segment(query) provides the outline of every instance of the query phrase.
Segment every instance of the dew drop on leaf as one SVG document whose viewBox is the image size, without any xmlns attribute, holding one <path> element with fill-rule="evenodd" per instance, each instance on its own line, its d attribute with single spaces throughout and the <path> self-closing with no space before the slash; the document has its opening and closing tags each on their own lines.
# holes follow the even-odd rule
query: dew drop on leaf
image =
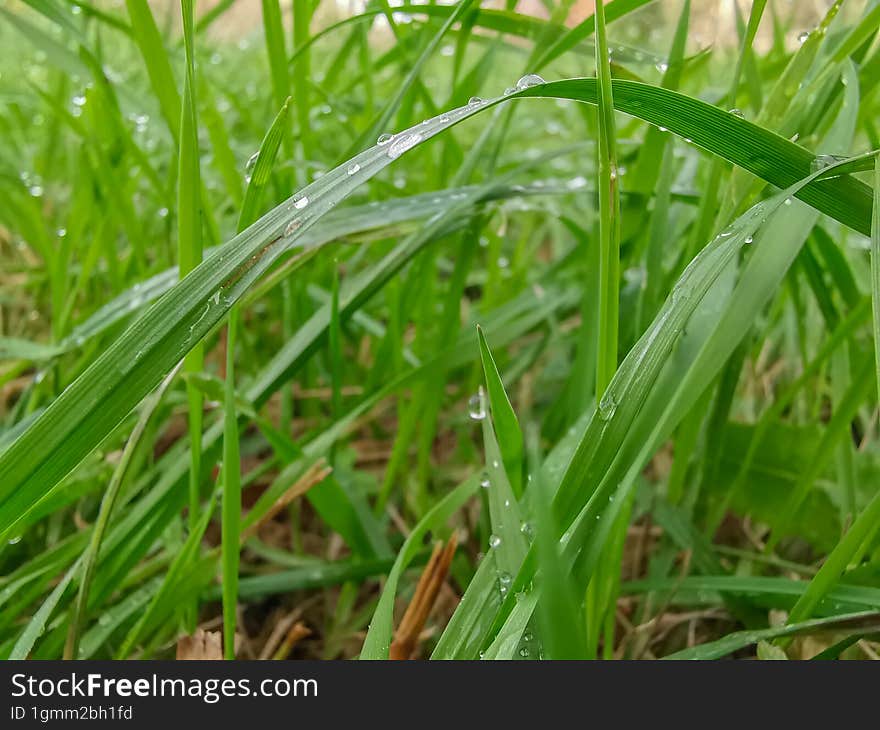
<svg viewBox="0 0 880 730">
<path fill-rule="evenodd" d="M 249 157 L 245 165 L 245 169 L 246 179 L 249 183 L 252 174 L 257 162 L 259 156 L 259 152 L 255 152 L 254 154 Z"/>
<path fill-rule="evenodd" d="M 471 419 L 477 421 L 481 421 L 486 418 L 486 413 L 482 388 L 479 392 L 470 397 L 468 404 L 468 412 Z"/>
<path fill-rule="evenodd" d="M 516 84 L 516 90 L 519 91 L 545 83 L 545 81 L 539 74 L 527 74 L 519 79 Z"/>
<path fill-rule="evenodd" d="M 418 133 L 404 133 L 395 138 L 389 147 L 387 153 L 388 157 L 392 159 L 396 159 L 419 143 L 422 139 L 422 135 Z"/>
<path fill-rule="evenodd" d="M 600 419 L 603 421 L 608 421 L 613 417 L 617 406 L 616 400 L 610 392 L 606 392 L 600 401 L 598 410 Z"/>
</svg>

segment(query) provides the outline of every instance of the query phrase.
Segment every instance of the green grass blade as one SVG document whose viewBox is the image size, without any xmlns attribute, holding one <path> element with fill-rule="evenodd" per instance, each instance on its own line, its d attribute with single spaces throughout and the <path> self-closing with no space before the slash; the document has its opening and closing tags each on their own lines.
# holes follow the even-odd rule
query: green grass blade
<svg viewBox="0 0 880 730">
<path fill-rule="evenodd" d="M 449 519 L 479 488 L 480 479 L 478 475 L 474 475 L 460 484 L 428 511 L 412 531 L 400 549 L 387 579 L 374 614 L 360 654 L 360 659 L 387 659 L 393 632 L 393 616 L 394 602 L 399 582 L 403 572 L 422 547 L 422 540 L 428 532 L 442 528 Z"/>
<path fill-rule="evenodd" d="M 166 378 L 157 390 L 145 401 L 136 424 L 125 445 L 122 455 L 102 500 L 100 511 L 91 533 L 88 546 L 83 555 L 82 571 L 79 580 L 79 587 L 65 646 L 64 659 L 80 658 L 79 646 L 81 633 L 86 621 L 89 593 L 103 539 L 108 527 L 110 517 L 131 464 L 133 455 L 142 438 L 152 416 L 180 368 L 178 365 Z"/>
<path fill-rule="evenodd" d="M 182 279 L 201 263 L 203 254 L 201 201 L 200 194 L 201 185 L 195 91 L 196 85 L 193 37 L 193 0 L 183 0 L 181 7 L 185 48 L 185 67 L 183 101 L 181 108 L 177 207 L 178 235 L 178 255 L 179 277 Z M 191 460 L 189 494 L 189 524 L 192 529 L 197 522 L 200 498 L 201 461 L 201 442 L 203 418 L 203 397 L 198 389 L 187 385 L 187 395 L 189 407 L 188 420 Z M 202 345 L 198 344 L 184 358 L 184 371 L 188 373 L 198 373 L 204 368 L 204 351 Z"/>
<path fill-rule="evenodd" d="M 486 476 L 488 480 L 488 502 L 492 534 L 488 540 L 492 558 L 498 572 L 499 587 L 502 597 L 508 593 L 513 578 L 519 569 L 528 548 L 526 537 L 521 527 L 523 523 L 521 509 L 508 478 L 496 436 L 496 431 L 491 414 L 487 414 L 484 391 L 480 388 L 477 396 L 480 400 L 479 411 L 483 416 L 481 421 L 486 460 Z"/>
<path fill-rule="evenodd" d="M 499 447 L 504 465 L 514 494 L 518 498 L 522 496 L 523 446 L 523 438 L 519 423 L 511 405 L 482 329 L 478 326 L 477 330 L 479 342 L 480 354 L 487 387 L 488 401 L 493 423 L 498 436 Z"/>
<path fill-rule="evenodd" d="M 181 119 L 181 101 L 166 49 L 148 2 L 144 0 L 125 0 L 135 40 L 145 63 L 153 93 L 158 100 L 164 118 L 175 140 L 179 136 Z"/>
<path fill-rule="evenodd" d="M 708 660 L 719 659 L 731 653 L 760 642 L 783 637 L 808 634 L 816 631 L 831 630 L 836 632 L 849 630 L 859 634 L 874 633 L 880 626 L 880 615 L 876 612 L 866 611 L 857 613 L 786 624 L 782 626 L 760 630 L 741 631 L 732 633 L 719 640 L 680 651 L 662 658 L 670 660 Z"/>
<path fill-rule="evenodd" d="M 816 606 L 837 583 L 852 559 L 877 533 L 880 522 L 880 493 L 876 493 L 855 520 L 840 542 L 829 555 L 789 615 L 789 623 L 796 623 L 809 618 Z M 880 157 L 875 161 L 874 184 L 874 212 L 872 220 L 872 296 L 876 313 L 877 288 L 875 268 L 877 257 L 876 252 L 880 244 L 880 202 Z M 877 324 L 875 314 L 874 327 L 874 336 L 876 349 Z"/>
<path fill-rule="evenodd" d="M 880 394 L 880 156 L 875 160 L 874 177 L 874 199 L 872 219 L 871 248 L 870 260 L 871 264 L 871 293 L 873 320 L 873 334 L 875 358 L 875 370 L 877 393 Z"/>
<path fill-rule="evenodd" d="M 620 244 L 620 207 L 615 120 L 615 114 L 605 20 L 604 3 L 596 4 L 595 20 L 596 36 L 596 58 L 598 105 L 598 140 L 597 151 L 599 223 L 599 237 L 598 340 L 596 378 L 596 398 L 601 398 L 617 367 L 619 318 Z"/>
</svg>

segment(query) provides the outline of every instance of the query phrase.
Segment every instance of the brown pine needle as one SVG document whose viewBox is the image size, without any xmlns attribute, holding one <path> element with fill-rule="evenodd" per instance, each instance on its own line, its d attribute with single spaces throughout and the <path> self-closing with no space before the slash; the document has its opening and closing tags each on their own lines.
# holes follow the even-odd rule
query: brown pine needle
<svg viewBox="0 0 880 730">
<path fill-rule="evenodd" d="M 393 660 L 407 660 L 413 655 L 418 645 L 420 635 L 435 603 L 440 590 L 444 582 L 457 547 L 457 534 L 453 533 L 444 548 L 440 542 L 435 543 L 430 559 L 421 575 L 414 594 L 396 632 L 389 651 L 389 658 Z"/>
</svg>

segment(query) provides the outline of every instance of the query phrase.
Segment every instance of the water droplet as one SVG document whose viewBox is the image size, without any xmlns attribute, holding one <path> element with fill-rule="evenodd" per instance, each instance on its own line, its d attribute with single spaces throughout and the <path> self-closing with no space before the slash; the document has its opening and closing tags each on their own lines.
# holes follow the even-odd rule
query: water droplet
<svg viewBox="0 0 880 730">
<path fill-rule="evenodd" d="M 469 99 L 468 104 L 470 107 L 478 106 L 484 103 L 484 100 L 478 96 L 474 96 Z"/>
<path fill-rule="evenodd" d="M 259 156 L 259 152 L 255 152 L 254 154 L 249 157 L 245 165 L 245 170 L 246 178 L 247 182 L 250 182 L 251 177 Z"/>
<path fill-rule="evenodd" d="M 347 170 L 347 174 L 351 176 L 355 174 L 360 171 L 361 167 L 358 163 L 352 163 Z"/>
<path fill-rule="evenodd" d="M 527 74 L 519 79 L 516 84 L 516 90 L 519 91 L 545 83 L 545 81 L 539 74 Z"/>
<path fill-rule="evenodd" d="M 785 202 L 784 200 L 784 205 L 789 206 L 793 205 L 792 204 L 792 199 L 790 198 L 786 198 Z"/>
<path fill-rule="evenodd" d="M 163 207 L 158 210 L 158 214 L 160 218 L 166 218 L 169 214 L 169 210 L 167 207 Z"/>
<path fill-rule="evenodd" d="M 389 143 L 393 139 L 393 135 L 386 133 L 379 136 L 377 140 L 377 145 L 383 146 Z"/>
<path fill-rule="evenodd" d="M 8 542 L 11 546 L 17 544 L 21 541 L 22 537 L 21 535 L 11 537 Z"/>
<path fill-rule="evenodd" d="M 524 646 L 524 647 L 520 648 L 519 653 L 520 656 L 524 658 L 528 658 L 530 656 L 530 652 L 529 648 Z"/>
<path fill-rule="evenodd" d="M 480 486 L 485 489 L 488 489 L 491 485 L 491 481 L 488 472 L 484 471 L 480 478 Z"/>
<path fill-rule="evenodd" d="M 819 155 L 811 162 L 811 172 L 813 173 L 818 172 L 831 166 L 841 161 L 846 158 L 833 155 Z"/>
<path fill-rule="evenodd" d="M 499 547 L 501 543 L 501 538 L 493 533 L 489 538 L 489 545 L 491 548 L 495 548 Z"/>
<path fill-rule="evenodd" d="M 616 400 L 610 391 L 606 391 L 599 403 L 599 416 L 602 421 L 608 421 L 613 417 L 617 406 Z"/>
<path fill-rule="evenodd" d="M 802 31 L 797 37 L 797 39 L 798 43 L 803 44 L 809 37 L 810 33 L 807 31 Z"/>
<path fill-rule="evenodd" d="M 388 157 L 392 159 L 396 159 L 419 143 L 422 139 L 422 135 L 418 133 L 402 133 L 396 137 L 389 147 L 387 153 Z"/>
<path fill-rule="evenodd" d="M 656 63 L 655 67 L 659 72 L 664 73 L 669 69 L 667 62 L 661 62 Z"/>
<path fill-rule="evenodd" d="M 509 265 L 509 259 L 504 256 L 500 256 L 497 260 L 497 266 L 501 269 L 506 269 Z"/>
<path fill-rule="evenodd" d="M 293 205 L 296 210 L 301 210 L 308 206 L 309 200 L 307 196 L 303 196 L 294 201 Z"/>
<path fill-rule="evenodd" d="M 31 196 L 36 197 L 41 197 L 43 194 L 43 187 L 38 184 L 34 184 L 29 187 L 29 192 Z"/>
<path fill-rule="evenodd" d="M 533 535 L 533 528 L 529 522 L 523 522 L 520 526 L 520 532 L 524 535 L 530 540 L 532 539 Z"/>
<path fill-rule="evenodd" d="M 668 128 L 667 128 L 663 126 L 659 126 L 658 128 L 660 132 L 661 132 L 665 133 L 669 131 Z"/>
<path fill-rule="evenodd" d="M 448 44 L 441 47 L 441 51 L 440 52 L 442 56 L 448 57 L 454 55 L 454 45 Z"/>
<path fill-rule="evenodd" d="M 83 95 L 75 95 L 72 99 L 72 104 L 76 107 L 83 107 L 86 102 L 86 97 Z"/>
<path fill-rule="evenodd" d="M 477 421 L 481 421 L 485 419 L 487 414 L 486 413 L 482 388 L 481 387 L 477 394 L 472 395 L 468 402 L 468 412 L 471 419 Z"/>
<path fill-rule="evenodd" d="M 584 188 L 587 184 L 587 179 L 583 176 L 578 176 L 568 181 L 566 185 L 567 189 L 574 190 Z"/>
<path fill-rule="evenodd" d="M 729 110 L 729 113 L 733 115 L 734 116 L 741 118 L 745 118 L 744 112 L 741 109 L 737 108 L 733 108 Z"/>
<path fill-rule="evenodd" d="M 499 575 L 499 582 L 504 586 L 509 586 L 512 581 L 512 577 L 510 573 L 506 572 L 501 572 Z"/>
<path fill-rule="evenodd" d="M 754 239 L 753 235 L 749 235 L 744 239 L 744 243 L 747 245 L 752 243 Z"/>
</svg>

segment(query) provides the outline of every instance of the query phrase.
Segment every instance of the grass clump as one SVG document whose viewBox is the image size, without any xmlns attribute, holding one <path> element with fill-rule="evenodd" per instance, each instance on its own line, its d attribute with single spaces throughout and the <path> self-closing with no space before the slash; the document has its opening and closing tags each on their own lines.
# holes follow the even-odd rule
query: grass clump
<svg viewBox="0 0 880 730">
<path fill-rule="evenodd" d="M 142 0 L 110 5 L 46 0 L 3 7 L 0 122 L 5 136 L 0 213 L 0 657 L 171 657 L 180 638 L 220 629 L 225 657 L 530 659 L 559 658 L 877 657 L 880 557 L 877 429 L 880 142 L 877 131 L 880 18 L 872 2 L 837 0 L 812 17 L 800 3 L 766 0 L 728 17 L 700 3 L 615 0 L 584 18 L 558 3 L 544 20 L 512 6 L 374 4 L 342 17 L 334 4 L 264 1 L 246 21 L 234 1 L 204 13 L 190 1 L 168 16 Z"/>
</svg>

